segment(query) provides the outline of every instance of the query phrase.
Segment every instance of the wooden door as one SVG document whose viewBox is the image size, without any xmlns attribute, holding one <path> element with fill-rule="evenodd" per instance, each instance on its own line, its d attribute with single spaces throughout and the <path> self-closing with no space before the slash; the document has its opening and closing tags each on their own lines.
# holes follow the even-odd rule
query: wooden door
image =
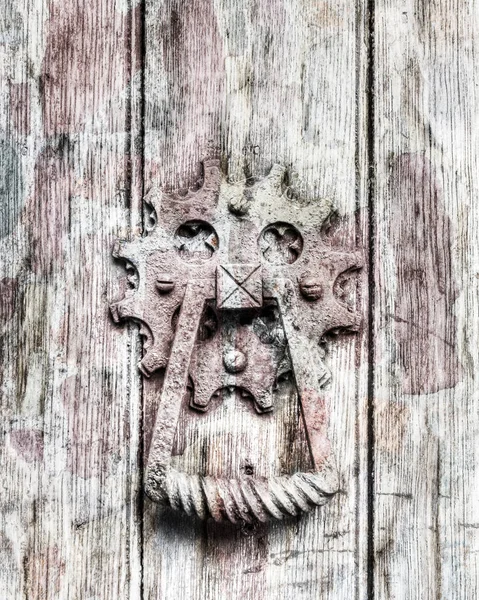
<svg viewBox="0 0 479 600">
<path fill-rule="evenodd" d="M 474 599 L 478 597 L 479 515 L 476 462 L 479 458 L 478 326 L 479 228 L 476 125 L 478 109 L 475 44 L 479 8 L 472 2 L 301 0 L 191 0 L 89 0 L 6 0 L 0 19 L 0 386 L 1 392 L 0 597 L 8 599 L 289 599 Z M 111 256 L 115 240 L 143 236 L 150 216 L 148 198 L 157 192 L 193 188 L 202 175 L 202 161 L 216 158 L 231 183 L 263 180 L 275 164 L 284 166 L 283 191 L 292 203 L 329 204 L 336 210 L 326 233 L 333 244 L 355 247 L 363 258 L 353 297 L 363 320 L 359 332 L 323 340 L 324 359 L 333 377 L 322 393 L 327 436 L 339 470 L 339 491 L 327 504 L 299 517 L 248 526 L 196 520 L 151 502 L 143 493 L 143 478 L 163 377 L 161 370 L 143 378 L 136 368 L 144 353 L 137 325 L 115 325 L 108 308 L 129 286 L 123 266 Z M 209 468 L 232 468 L 234 453 L 224 453 L 235 431 L 256 464 L 269 466 L 281 456 L 284 469 L 300 465 L 307 435 L 294 384 L 283 389 L 273 429 L 239 411 L 213 411 L 202 424 Z M 184 460 L 192 469 L 198 454 Z"/>
</svg>

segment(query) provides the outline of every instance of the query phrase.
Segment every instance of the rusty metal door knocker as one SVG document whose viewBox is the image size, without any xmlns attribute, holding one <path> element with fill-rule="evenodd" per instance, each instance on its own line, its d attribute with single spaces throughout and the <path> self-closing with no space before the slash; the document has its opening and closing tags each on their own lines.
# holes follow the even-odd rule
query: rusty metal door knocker
<svg viewBox="0 0 479 600">
<path fill-rule="evenodd" d="M 145 200 L 150 209 L 144 237 L 116 243 L 113 254 L 132 266 L 132 288 L 123 299 L 110 306 L 114 320 L 132 319 L 140 322 L 146 337 L 140 369 L 146 378 L 159 369 L 166 369 L 146 471 L 145 492 L 151 499 L 200 518 L 252 522 L 295 515 L 325 503 L 338 489 L 338 474 L 333 460 L 323 454 L 324 427 L 316 418 L 321 388 L 330 378 L 318 345 L 325 333 L 339 328 L 357 332 L 360 321 L 356 310 L 341 299 L 341 277 L 363 265 L 360 251 L 333 248 L 324 243 L 320 230 L 332 209 L 328 203 L 293 203 L 284 192 L 285 168 L 275 164 L 266 178 L 251 185 L 230 183 L 222 174 L 218 160 L 204 162 L 204 181 L 202 187 L 183 196 L 152 191 Z M 171 468 L 172 448 L 183 398 L 189 386 L 191 409 L 207 412 L 212 396 L 223 388 L 236 388 L 261 414 L 274 410 L 274 385 L 286 372 L 292 372 L 300 400 L 314 471 L 268 478 L 245 475 L 232 479 L 184 473 Z M 235 341 L 235 321 L 245 314 L 251 315 L 250 337 L 239 346 Z M 223 331 L 218 335 L 219 321 Z"/>
</svg>

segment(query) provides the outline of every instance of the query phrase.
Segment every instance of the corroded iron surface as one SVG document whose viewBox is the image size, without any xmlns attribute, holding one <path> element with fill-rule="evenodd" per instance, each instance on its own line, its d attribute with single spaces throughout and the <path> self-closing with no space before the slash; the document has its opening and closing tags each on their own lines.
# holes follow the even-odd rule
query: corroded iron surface
<svg viewBox="0 0 479 600">
<path fill-rule="evenodd" d="M 284 187 L 285 168 L 275 164 L 266 178 L 251 185 L 229 183 L 221 172 L 218 160 L 205 161 L 203 186 L 182 196 L 154 190 L 146 199 L 146 236 L 116 244 L 113 256 L 126 260 L 131 288 L 124 298 L 110 307 L 114 320 L 132 319 L 140 322 L 145 341 L 140 369 L 147 377 L 160 368 L 166 371 L 149 453 L 145 489 L 150 498 L 199 517 L 249 522 L 298 514 L 324 502 L 338 490 L 338 477 L 327 441 L 326 424 L 320 390 L 330 377 L 318 345 L 328 333 L 340 330 L 358 331 L 359 321 L 347 276 L 362 267 L 362 255 L 354 249 L 335 248 L 325 243 L 320 231 L 331 210 L 329 203 L 304 203 L 288 199 Z M 171 454 L 183 398 L 188 394 L 190 410 L 208 411 L 211 400 L 224 389 L 237 390 L 246 401 L 251 401 L 258 414 L 274 411 L 274 391 L 280 378 L 291 376 L 297 386 L 315 472 L 264 479 L 246 475 L 233 479 L 181 473 L 171 468 Z"/>
</svg>

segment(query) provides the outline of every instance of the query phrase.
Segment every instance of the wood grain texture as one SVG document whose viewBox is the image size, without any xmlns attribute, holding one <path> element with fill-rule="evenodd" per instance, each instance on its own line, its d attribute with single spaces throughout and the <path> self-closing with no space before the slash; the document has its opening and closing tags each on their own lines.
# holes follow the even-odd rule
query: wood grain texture
<svg viewBox="0 0 479 600">
<path fill-rule="evenodd" d="M 131 365 L 136 345 L 130 332 L 117 331 L 108 318 L 107 301 L 117 290 L 120 271 L 111 259 L 111 244 L 118 235 L 127 235 L 130 224 L 128 207 L 132 189 L 130 139 L 132 103 L 133 60 L 130 40 L 134 12 L 118 2 L 113 10 L 110 2 L 83 3 L 35 0 L 4 4 L 0 21 L 0 170 L 1 174 L 0 261 L 1 440 L 2 490 L 0 496 L 0 597 L 7 599 L 112 598 L 139 598 L 141 570 L 137 515 L 139 402 L 138 379 Z"/>
<path fill-rule="evenodd" d="M 374 140 L 377 175 L 375 199 L 375 374 L 374 378 L 375 450 L 375 598 L 411 599 L 416 598 L 473 599 L 479 596 L 478 567 L 478 535 L 479 507 L 477 494 L 478 460 L 478 391 L 476 377 L 478 357 L 477 328 L 478 303 L 477 284 L 478 247 L 477 170 L 478 67 L 476 59 L 478 7 L 474 3 L 437 1 L 423 3 L 409 0 L 400 4 L 387 1 L 375 2 L 375 121 Z"/>
<path fill-rule="evenodd" d="M 348 216 L 337 230 L 337 238 L 343 242 L 361 237 L 353 215 L 364 203 L 364 163 L 361 85 L 364 81 L 363 15 L 343 2 L 213 2 L 146 2 L 145 112 L 145 187 L 155 185 L 172 189 L 191 187 L 200 173 L 200 160 L 218 156 L 232 181 L 243 181 L 250 177 L 264 177 L 275 162 L 289 166 L 291 183 L 304 199 L 330 197 L 340 213 Z M 364 597 L 366 503 L 364 499 L 366 469 L 360 467 L 365 458 L 366 360 L 361 368 L 362 340 L 344 339 L 331 345 L 327 359 L 333 373 L 333 382 L 324 399 L 329 412 L 329 434 L 341 474 L 342 493 L 326 507 L 296 521 L 242 529 L 210 523 L 201 526 L 145 501 L 144 542 L 144 598 L 314 598 Z M 244 443 L 239 452 L 249 456 L 255 468 L 273 470 L 284 456 L 289 469 L 303 466 L 304 430 L 294 389 L 286 390 L 275 416 L 277 426 L 269 429 L 233 400 L 184 431 L 184 447 L 194 440 L 197 448 L 207 447 L 206 455 L 199 456 L 190 448 L 174 459 L 185 470 L 194 472 L 200 458 L 215 472 L 219 465 L 236 476 L 235 446 Z M 161 378 L 153 377 L 145 383 L 145 425 L 151 423 L 159 397 Z M 357 93 L 361 94 L 361 104 L 358 109 Z"/>
<path fill-rule="evenodd" d="M 479 595 L 479 463 L 478 317 L 479 241 L 477 121 L 479 114 L 477 48 L 479 9 L 472 0 L 381 0 L 353 5 L 343 0 L 237 0 L 167 0 L 74 2 L 70 0 L 5 0 L 0 20 L 0 460 L 0 599 L 281 599 L 346 598 L 475 600 Z M 162 381 L 156 374 L 142 386 L 136 367 L 141 351 L 136 330 L 114 327 L 106 309 L 127 283 L 110 254 L 113 240 L 140 232 L 142 196 L 152 187 L 186 188 L 201 176 L 200 160 L 217 156 L 233 182 L 264 176 L 275 162 L 288 166 L 291 191 L 306 199 L 331 198 L 343 218 L 332 229 L 333 240 L 368 246 L 368 225 L 373 224 L 373 268 L 370 281 L 373 338 L 339 339 L 330 344 L 326 358 L 334 378 L 323 398 L 329 413 L 329 437 L 339 466 L 342 491 L 329 505 L 295 521 L 242 528 L 187 520 L 142 498 L 141 478 Z M 199 458 L 210 468 L 238 469 L 231 457 L 241 437 L 244 451 L 261 470 L 308 468 L 304 427 L 293 387 L 284 386 L 270 429 L 234 399 L 192 424 L 182 413 L 174 460 L 185 470 L 195 470 Z M 368 293 L 363 285 L 358 301 L 368 315 Z M 369 172 L 376 178 L 366 208 Z M 374 82 L 373 90 L 367 78 L 368 51 Z M 367 18 L 373 18 L 373 39 L 368 39 Z M 368 469 L 373 466 L 373 488 L 368 488 Z M 209 449 L 199 457 L 194 445 Z"/>
</svg>

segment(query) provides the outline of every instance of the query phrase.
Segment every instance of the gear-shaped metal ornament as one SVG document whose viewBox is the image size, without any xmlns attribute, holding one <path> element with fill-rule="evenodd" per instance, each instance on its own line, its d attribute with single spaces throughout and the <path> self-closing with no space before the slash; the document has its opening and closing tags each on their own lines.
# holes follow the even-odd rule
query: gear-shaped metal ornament
<svg viewBox="0 0 479 600">
<path fill-rule="evenodd" d="M 324 425 L 318 417 L 319 390 L 331 377 L 323 362 L 319 343 L 327 333 L 339 329 L 357 331 L 360 320 L 356 310 L 341 299 L 341 284 L 346 274 L 361 268 L 363 261 L 360 251 L 332 249 L 322 238 L 321 228 L 332 210 L 328 202 L 303 204 L 289 200 L 284 187 L 285 168 L 275 164 L 266 178 L 249 186 L 227 182 L 216 159 L 204 162 L 204 182 L 200 189 L 182 196 L 154 191 L 145 199 L 148 215 L 145 237 L 116 243 L 113 255 L 128 262 L 133 289 L 110 307 L 114 320 L 132 319 L 141 323 L 145 341 L 140 369 L 147 378 L 158 369 L 166 369 L 147 465 L 145 492 L 153 500 L 202 518 L 247 522 L 294 515 L 325 503 L 338 489 L 338 478 L 333 459 L 324 456 Z M 192 388 L 190 408 L 207 412 L 211 398 L 225 387 L 240 390 L 260 414 L 274 410 L 275 383 L 287 372 L 292 371 L 301 404 L 314 470 L 265 479 L 245 475 L 232 479 L 182 473 L 171 468 L 171 455 L 182 402 L 188 388 Z M 239 333 L 238 321 L 248 324 Z"/>
</svg>

